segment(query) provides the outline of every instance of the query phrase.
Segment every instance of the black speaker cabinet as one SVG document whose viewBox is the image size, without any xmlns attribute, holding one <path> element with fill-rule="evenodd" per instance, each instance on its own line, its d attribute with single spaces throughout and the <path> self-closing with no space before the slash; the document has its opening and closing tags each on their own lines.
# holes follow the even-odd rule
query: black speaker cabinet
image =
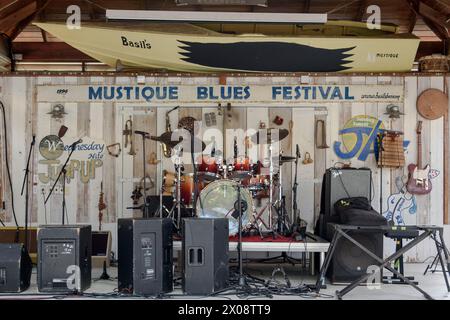
<svg viewBox="0 0 450 320">
<path fill-rule="evenodd" d="M 339 200 L 343 198 L 356 197 L 365 197 L 370 200 L 372 193 L 372 174 L 370 168 L 345 168 L 341 169 L 335 168 L 330 168 L 325 171 L 323 182 L 321 196 L 321 212 L 318 223 L 319 228 L 316 233 L 317 234 L 324 238 L 326 237 L 326 227 L 328 223 L 339 223 L 339 216 L 335 213 L 334 204 Z"/>
<path fill-rule="evenodd" d="M 153 295 L 169 292 L 173 290 L 173 241 L 172 237 L 173 229 L 173 223 L 171 219 L 165 218 L 152 218 L 148 219 L 118 219 L 118 281 L 119 291 L 127 293 L 134 293 L 138 295 Z"/>
<path fill-rule="evenodd" d="M 14 243 L 9 244 L 0 244 L 0 293 L 15 293 L 25 291 L 30 285 L 30 281 L 32 270 L 32 263 L 28 252 L 22 244 Z"/>
<path fill-rule="evenodd" d="M 368 255 L 358 247 L 342 236 L 339 240 L 337 245 L 327 272 L 327 276 L 333 284 L 344 284 L 349 283 L 357 279 L 367 273 L 368 267 L 372 265 L 376 266 L 380 265 L 377 261 Z M 377 256 L 383 259 L 383 233 L 379 232 L 357 231 L 348 231 L 348 235 L 349 235 Z M 328 233 L 327 238 L 331 240 L 334 228 L 328 227 Z M 380 280 L 382 276 L 380 273 Z"/>
<path fill-rule="evenodd" d="M 28 227 L 28 235 L 27 239 L 28 243 L 27 246 L 27 250 L 29 255 L 32 260 L 32 263 L 37 264 L 37 227 Z M 4 243 L 8 244 L 12 243 L 16 243 L 17 233 L 17 227 L 0 227 L 0 243 Z M 22 226 L 19 229 L 19 236 L 18 243 L 21 243 L 25 245 L 25 230 Z"/>
<path fill-rule="evenodd" d="M 76 291 L 80 292 L 89 288 L 91 284 L 91 258 L 92 246 L 91 225 L 45 225 L 38 228 L 38 270 L 37 277 L 39 292 L 45 292 L 68 293 Z"/>
<path fill-rule="evenodd" d="M 188 218 L 182 220 L 183 279 L 182 280 L 183 291 L 188 294 L 197 295 L 207 295 L 226 287 L 229 276 L 229 240 L 228 219 L 224 218 L 211 219 L 205 218 Z"/>
<path fill-rule="evenodd" d="M 325 209 L 324 214 L 330 216 L 335 216 L 334 204 L 339 200 L 343 198 L 356 197 L 365 197 L 370 200 L 371 199 L 372 181 L 372 176 L 370 168 L 351 168 L 341 169 L 331 168 L 326 170 L 325 182 L 326 186 L 325 193 Z"/>
</svg>

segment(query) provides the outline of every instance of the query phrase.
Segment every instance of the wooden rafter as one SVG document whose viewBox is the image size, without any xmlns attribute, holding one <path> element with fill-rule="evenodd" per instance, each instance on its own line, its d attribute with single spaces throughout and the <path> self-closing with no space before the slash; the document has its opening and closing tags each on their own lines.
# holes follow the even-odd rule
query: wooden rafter
<svg viewBox="0 0 450 320">
<path fill-rule="evenodd" d="M 16 26 L 22 21 L 34 14 L 37 10 L 37 6 L 36 2 L 32 2 L 20 8 L 19 8 L 12 13 L 5 17 L 0 20 L 0 31 L 5 33 L 12 37 L 11 33 L 15 26 Z"/>
<path fill-rule="evenodd" d="M 30 15 L 19 23 L 12 31 L 10 36 L 13 40 L 14 39 L 22 32 L 22 30 L 34 20 L 37 14 L 38 14 L 47 7 L 51 0 L 37 0 L 37 7 L 35 11 Z"/>
<path fill-rule="evenodd" d="M 426 4 L 421 0 L 408 0 L 411 10 L 413 10 L 416 16 L 420 16 L 425 23 L 431 30 L 442 42 L 441 50 L 440 51 L 444 54 L 448 54 L 448 48 L 450 36 L 449 30 L 442 14 L 438 12 L 434 9 Z"/>
<path fill-rule="evenodd" d="M 416 25 L 417 21 L 417 13 L 416 15 L 415 11 L 411 10 L 410 15 L 409 23 L 408 28 L 408 32 L 411 33 L 412 33 Z"/>
<path fill-rule="evenodd" d="M 420 2 L 419 8 L 419 12 L 421 16 L 431 21 L 437 26 L 441 29 L 445 30 L 448 38 L 449 35 L 448 30 L 450 27 L 450 23 L 446 21 L 447 17 L 443 14 L 442 13 L 437 11 L 433 8 L 422 2 Z"/>
<path fill-rule="evenodd" d="M 309 13 L 311 4 L 311 0 L 304 0 L 303 7 L 303 8 L 302 12 L 305 13 Z"/>
<path fill-rule="evenodd" d="M 355 21 L 362 21 L 366 12 L 367 6 L 367 0 L 360 0 L 360 1 L 356 16 L 355 17 Z"/>
<path fill-rule="evenodd" d="M 92 62 L 97 61 L 78 50 L 63 42 L 13 42 L 13 51 L 16 53 L 20 53 L 23 57 L 22 61 L 29 62 Z"/>
</svg>

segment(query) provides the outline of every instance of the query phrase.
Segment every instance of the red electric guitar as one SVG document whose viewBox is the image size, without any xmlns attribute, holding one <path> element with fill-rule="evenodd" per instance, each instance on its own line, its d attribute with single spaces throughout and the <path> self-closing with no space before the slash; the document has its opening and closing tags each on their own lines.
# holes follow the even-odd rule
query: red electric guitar
<svg viewBox="0 0 450 320">
<path fill-rule="evenodd" d="M 431 169 L 428 163 L 422 170 L 422 144 L 421 139 L 422 121 L 419 121 L 416 132 L 417 132 L 418 148 L 418 158 L 417 165 L 413 164 L 408 164 L 408 181 L 406 187 L 409 193 L 421 195 L 430 193 L 432 189 L 432 185 L 430 180 L 429 175 Z"/>
</svg>

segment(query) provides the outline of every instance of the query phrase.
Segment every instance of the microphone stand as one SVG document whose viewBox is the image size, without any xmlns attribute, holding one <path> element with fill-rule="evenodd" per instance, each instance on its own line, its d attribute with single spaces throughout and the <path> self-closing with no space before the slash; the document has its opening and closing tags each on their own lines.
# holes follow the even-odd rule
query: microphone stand
<svg viewBox="0 0 450 320">
<path fill-rule="evenodd" d="M 28 250 L 28 221 L 29 199 L 29 177 L 30 169 L 29 171 L 31 157 L 33 149 L 35 144 L 35 139 L 36 137 L 33 133 L 32 138 L 32 139 L 29 150 L 27 161 L 21 192 L 21 196 L 23 196 L 24 190 L 25 189 L 25 225 L 24 244 L 25 250 Z"/>
<path fill-rule="evenodd" d="M 142 136 L 143 164 L 143 177 L 144 175 L 143 190 L 144 202 L 142 206 L 143 216 L 146 219 L 150 217 L 150 207 L 149 203 L 147 199 L 146 182 L 146 154 L 145 143 L 147 138 L 149 138 L 149 134 L 144 132 L 136 131 L 135 132 L 136 134 L 140 134 Z"/>
<path fill-rule="evenodd" d="M 297 201 L 298 179 L 297 181 L 298 165 L 298 161 L 300 157 L 300 155 L 298 154 L 296 154 L 296 158 L 294 163 L 295 165 L 295 170 L 294 181 L 292 190 L 293 196 L 293 219 L 294 223 L 296 223 L 297 217 L 298 208 Z"/>
<path fill-rule="evenodd" d="M 71 145 L 71 150 L 68 156 L 53 185 L 44 203 L 45 204 L 47 203 L 57 184 L 61 176 L 62 173 L 63 175 L 63 187 L 62 192 L 63 190 L 62 209 L 62 225 L 66 224 L 65 223 L 65 214 L 66 206 L 65 195 L 66 175 L 66 167 L 74 151 L 77 144 L 81 142 L 81 140 L 78 140 Z"/>
<path fill-rule="evenodd" d="M 246 282 L 245 277 L 243 273 L 243 269 L 242 248 L 242 211 L 241 190 L 241 186 L 239 181 L 237 186 L 238 198 L 239 217 L 238 224 L 238 242 L 237 247 L 238 255 L 239 273 L 238 284 L 241 288 L 246 286 Z"/>
<path fill-rule="evenodd" d="M 212 296 L 220 294 L 226 292 L 234 290 L 237 294 L 244 293 L 248 292 L 248 285 L 244 273 L 243 269 L 242 246 L 242 210 L 241 189 L 241 185 L 239 180 L 235 180 L 237 184 L 236 188 L 238 193 L 237 200 L 239 214 L 238 227 L 238 241 L 237 245 L 238 261 L 238 280 L 237 284 L 235 284 L 229 287 L 224 288 L 213 293 Z M 233 209 L 236 210 L 236 201 Z"/>
</svg>

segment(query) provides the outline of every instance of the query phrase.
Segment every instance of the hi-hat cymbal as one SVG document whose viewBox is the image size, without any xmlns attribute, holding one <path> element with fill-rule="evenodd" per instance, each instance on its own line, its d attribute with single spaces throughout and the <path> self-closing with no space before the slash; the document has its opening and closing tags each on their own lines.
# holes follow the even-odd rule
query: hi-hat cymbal
<svg viewBox="0 0 450 320">
<path fill-rule="evenodd" d="M 150 139 L 156 141 L 163 143 L 169 147 L 169 148 L 174 149 L 178 144 L 182 143 L 182 144 L 183 150 L 183 151 L 187 152 L 191 152 L 191 141 L 186 141 L 188 142 L 184 143 L 181 142 L 183 141 L 183 136 L 179 135 L 178 140 L 172 140 L 172 136 L 173 132 L 165 132 L 159 136 L 151 136 Z M 194 148 L 201 145 L 201 150 L 197 151 L 202 151 L 206 148 L 206 144 L 198 138 L 190 136 L 193 138 Z"/>
<path fill-rule="evenodd" d="M 257 133 L 251 136 L 252 143 L 253 142 L 257 144 L 270 144 L 275 142 L 280 141 L 287 137 L 289 135 L 289 131 L 287 129 L 270 128 L 266 129 L 259 129 Z M 277 133 L 278 130 L 278 135 Z"/>
</svg>

